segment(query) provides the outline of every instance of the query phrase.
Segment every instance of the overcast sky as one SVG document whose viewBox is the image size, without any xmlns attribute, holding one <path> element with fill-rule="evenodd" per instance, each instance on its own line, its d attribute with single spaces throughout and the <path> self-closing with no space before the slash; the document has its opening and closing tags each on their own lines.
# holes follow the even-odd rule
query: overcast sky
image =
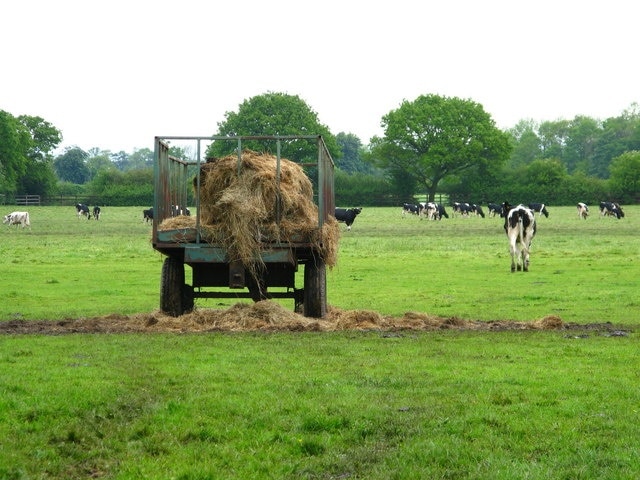
<svg viewBox="0 0 640 480">
<path fill-rule="evenodd" d="M 521 119 L 546 120 L 572 119 L 579 114 L 601 119 L 619 115 L 640 99 L 637 22 L 634 3 L 627 0 L 576 2 L 565 0 L 450 0 L 336 1 L 235 0 L 231 1 L 22 0 L 3 4 L 1 9 L 0 108 L 16 116 L 23 114 L 43 117 L 63 132 L 63 146 L 130 152 L 137 148 L 153 148 L 154 136 L 213 135 L 227 111 L 236 111 L 243 100 L 269 92 L 280 92 L 301 97 L 333 133 L 354 133 L 366 145 L 373 135 L 382 135 L 381 116 L 424 93 L 469 99 L 481 104 L 501 129 L 511 128 Z"/>
</svg>

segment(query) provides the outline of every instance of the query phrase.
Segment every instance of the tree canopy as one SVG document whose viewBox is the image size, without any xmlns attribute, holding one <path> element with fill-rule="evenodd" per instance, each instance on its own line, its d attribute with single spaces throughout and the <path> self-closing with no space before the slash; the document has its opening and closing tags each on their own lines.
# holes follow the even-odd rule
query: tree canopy
<svg viewBox="0 0 640 480">
<path fill-rule="evenodd" d="M 54 162 L 54 168 L 58 177 L 62 180 L 77 184 L 85 184 L 90 178 L 91 174 L 86 162 L 88 157 L 88 153 L 77 147 L 67 148 L 64 154 L 57 157 Z"/>
<path fill-rule="evenodd" d="M 474 171 L 498 170 L 508 159 L 511 147 L 508 135 L 496 128 L 495 123 L 480 104 L 467 100 L 430 94 L 421 96 L 411 102 L 405 100 L 399 108 L 390 112 L 381 119 L 385 134 L 383 138 L 373 137 L 371 146 L 372 157 L 378 165 L 389 170 L 395 178 L 401 178 L 409 185 L 412 181 L 418 188 L 425 187 L 430 202 L 434 199 L 440 183 L 447 178 Z"/>
<path fill-rule="evenodd" d="M 317 114 L 299 96 L 270 92 L 247 99 L 240 105 L 237 112 L 226 112 L 224 121 L 218 123 L 218 132 L 214 135 L 227 136 L 275 136 L 298 135 L 322 135 L 329 151 L 333 157 L 339 155 L 340 151 L 334 136 L 330 133 L 329 128 L 319 122 Z M 291 160 L 298 161 L 317 154 L 317 149 L 314 145 L 291 142 L 284 145 L 280 155 Z M 237 145 L 226 142 L 213 142 L 206 152 L 208 157 L 220 157 L 233 152 Z M 257 151 L 263 151 L 267 148 L 275 148 L 273 144 L 268 145 L 257 141 L 246 142 L 243 146 Z"/>
<path fill-rule="evenodd" d="M 61 132 L 51 124 L 40 117 L 36 117 L 23 115 L 15 117 L 7 112 L 0 110 L 0 189 L 7 192 L 20 192 L 36 194 L 49 194 L 55 186 L 55 176 L 51 167 L 52 157 L 52 152 L 62 140 Z"/>
</svg>

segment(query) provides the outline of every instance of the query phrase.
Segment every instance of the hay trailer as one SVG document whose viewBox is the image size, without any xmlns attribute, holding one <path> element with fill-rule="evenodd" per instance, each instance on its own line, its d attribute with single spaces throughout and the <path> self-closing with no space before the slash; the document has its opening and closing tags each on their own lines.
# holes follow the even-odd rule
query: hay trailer
<svg viewBox="0 0 640 480">
<path fill-rule="evenodd" d="M 247 145 L 263 145 L 269 152 L 277 152 L 277 171 L 275 177 L 279 180 L 281 151 L 303 143 L 308 154 L 298 162 L 313 185 L 313 202 L 317 207 L 317 228 L 320 233 L 324 225 L 334 213 L 334 165 L 322 136 L 222 136 L 200 137 L 168 136 L 155 138 L 154 193 L 152 243 L 154 249 L 166 256 L 162 264 L 160 294 L 160 309 L 169 315 L 178 316 L 193 310 L 195 298 L 250 298 L 256 301 L 268 298 L 290 298 L 294 300 L 294 309 L 309 317 L 324 318 L 327 309 L 326 290 L 326 265 L 318 249 L 318 244 L 294 236 L 287 241 L 270 241 L 259 248 L 261 274 L 257 282 L 240 261 L 230 259 L 227 249 L 222 243 L 216 243 L 206 236 L 206 225 L 201 224 L 201 166 L 206 163 L 205 150 L 213 142 L 230 142 L 232 154 L 238 157 L 237 166 L 239 175 L 242 167 L 242 154 Z M 161 229 L 162 221 L 188 211 L 194 224 L 185 227 Z M 186 142 L 190 147 L 182 148 L 197 160 L 186 160 L 174 157 L 170 152 L 171 146 L 182 145 Z M 191 284 L 187 284 L 185 264 L 191 268 Z M 302 288 L 296 288 L 296 278 L 303 281 Z M 299 265 L 304 265 L 303 274 L 297 275 Z M 279 209 L 276 201 L 272 209 Z M 280 218 L 276 210 L 275 217 Z"/>
</svg>

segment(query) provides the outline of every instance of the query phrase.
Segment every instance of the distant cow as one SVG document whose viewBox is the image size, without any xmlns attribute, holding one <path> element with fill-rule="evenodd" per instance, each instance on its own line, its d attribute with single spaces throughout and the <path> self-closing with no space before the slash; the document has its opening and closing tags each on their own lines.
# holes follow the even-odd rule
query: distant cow
<svg viewBox="0 0 640 480">
<path fill-rule="evenodd" d="M 618 219 L 623 218 L 625 215 L 623 211 L 621 206 L 617 203 L 613 202 L 600 202 L 600 211 L 602 216 L 614 216 Z"/>
<path fill-rule="evenodd" d="M 95 220 L 99 220 L 99 219 L 101 212 L 101 208 L 98 206 L 94 206 L 92 211 L 93 217 Z"/>
<path fill-rule="evenodd" d="M 502 218 L 504 216 L 502 210 L 502 206 L 495 203 L 489 203 L 487 207 L 488 209 L 489 215 L 490 217 L 494 217 L 499 214 Z"/>
<path fill-rule="evenodd" d="M 181 215 L 190 216 L 190 211 L 187 207 L 183 207 L 179 205 L 171 205 L 170 215 L 174 217 L 177 216 Z"/>
<path fill-rule="evenodd" d="M 536 224 L 534 212 L 522 204 L 513 207 L 504 201 L 503 208 L 505 215 L 505 221 L 504 228 L 509 240 L 509 244 L 511 257 L 511 272 L 520 271 L 528 271 L 529 265 L 529 254 L 532 241 L 536 233 Z"/>
<path fill-rule="evenodd" d="M 153 212 L 153 207 L 151 207 L 151 208 L 143 210 L 143 221 L 147 223 L 147 222 L 152 221 L 154 217 Z"/>
<path fill-rule="evenodd" d="M 481 207 L 475 204 L 470 204 L 466 202 L 453 202 L 453 209 L 454 213 L 457 213 L 463 216 L 470 216 L 471 214 L 478 215 L 484 218 L 485 215 Z"/>
<path fill-rule="evenodd" d="M 577 209 L 578 217 L 581 219 L 587 219 L 589 213 L 589 209 L 587 205 L 583 202 L 579 202 L 577 205 Z"/>
<path fill-rule="evenodd" d="M 472 204 L 472 208 L 476 215 L 480 216 L 481 218 L 485 218 L 485 214 L 481 206 L 476 204 Z"/>
<path fill-rule="evenodd" d="M 361 213 L 362 208 L 351 208 L 347 209 L 343 208 L 335 208 L 335 217 L 338 222 L 343 222 L 347 225 L 347 230 L 350 230 L 353 223 L 357 215 Z"/>
<path fill-rule="evenodd" d="M 404 216 L 408 213 L 420 216 L 424 207 L 422 204 L 416 204 L 404 203 L 403 206 L 402 215 Z"/>
<path fill-rule="evenodd" d="M 86 216 L 89 221 L 91 218 L 90 211 L 88 206 L 84 204 L 78 203 L 77 205 L 76 203 L 76 208 L 78 219 L 82 216 Z"/>
<path fill-rule="evenodd" d="M 529 203 L 528 205 L 529 209 L 530 209 L 535 213 L 541 214 L 548 218 L 549 214 L 544 203 Z"/>
<path fill-rule="evenodd" d="M 428 202 L 426 205 L 425 210 L 428 220 L 441 220 L 442 217 L 449 218 L 445 208 L 442 204 L 434 202 Z"/>
<path fill-rule="evenodd" d="M 25 227 L 30 227 L 30 218 L 28 212 L 20 211 L 15 211 L 3 217 L 3 224 L 14 225 L 20 225 L 24 228 Z"/>
</svg>

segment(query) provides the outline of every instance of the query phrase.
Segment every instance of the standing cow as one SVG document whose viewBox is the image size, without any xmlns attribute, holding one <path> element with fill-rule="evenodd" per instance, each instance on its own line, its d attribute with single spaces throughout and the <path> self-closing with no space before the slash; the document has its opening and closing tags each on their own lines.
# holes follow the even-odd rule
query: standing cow
<svg viewBox="0 0 640 480">
<path fill-rule="evenodd" d="M 583 202 L 579 202 L 577 205 L 577 209 L 578 217 L 581 219 L 587 219 L 589 213 L 589 209 L 587 205 Z"/>
<path fill-rule="evenodd" d="M 504 228 L 508 238 L 511 257 L 511 272 L 520 271 L 528 271 L 529 265 L 529 254 L 532 241 L 536 233 L 536 224 L 534 211 L 521 204 L 513 208 L 508 202 L 503 202 L 503 209 L 505 216 L 505 221 Z"/>
<path fill-rule="evenodd" d="M 101 212 L 101 208 L 98 206 L 94 206 L 92 211 L 93 217 L 95 220 L 99 220 L 99 219 Z"/>
<path fill-rule="evenodd" d="M 543 203 L 529 203 L 528 205 L 529 209 L 536 213 L 543 215 L 548 218 L 549 217 L 549 213 L 546 208 L 546 205 Z"/>
<path fill-rule="evenodd" d="M 358 207 L 359 208 L 351 208 L 347 209 L 343 208 L 335 208 L 335 217 L 338 222 L 343 222 L 347 225 L 347 230 L 350 230 L 353 223 L 357 215 L 361 213 L 362 208 Z"/>
<path fill-rule="evenodd" d="M 153 220 L 154 217 L 153 208 L 152 206 L 151 208 L 143 210 L 143 221 L 146 223 Z"/>
<path fill-rule="evenodd" d="M 600 211 L 602 216 L 610 216 L 618 218 L 616 219 L 620 219 L 625 216 L 624 212 L 619 204 L 614 202 L 600 202 Z"/>
<path fill-rule="evenodd" d="M 81 216 L 86 216 L 88 221 L 91 219 L 91 216 L 89 208 L 87 205 L 81 203 L 77 203 L 76 206 L 77 216 L 79 220 Z"/>
<path fill-rule="evenodd" d="M 489 216 L 491 217 L 495 217 L 496 215 L 500 215 L 500 217 L 503 217 L 502 206 L 495 203 L 489 203 L 487 207 L 489 212 Z"/>
<path fill-rule="evenodd" d="M 30 228 L 30 217 L 28 212 L 19 211 L 15 211 L 3 217 L 3 224 L 14 225 L 20 225 L 24 228 L 28 226 Z"/>
</svg>

